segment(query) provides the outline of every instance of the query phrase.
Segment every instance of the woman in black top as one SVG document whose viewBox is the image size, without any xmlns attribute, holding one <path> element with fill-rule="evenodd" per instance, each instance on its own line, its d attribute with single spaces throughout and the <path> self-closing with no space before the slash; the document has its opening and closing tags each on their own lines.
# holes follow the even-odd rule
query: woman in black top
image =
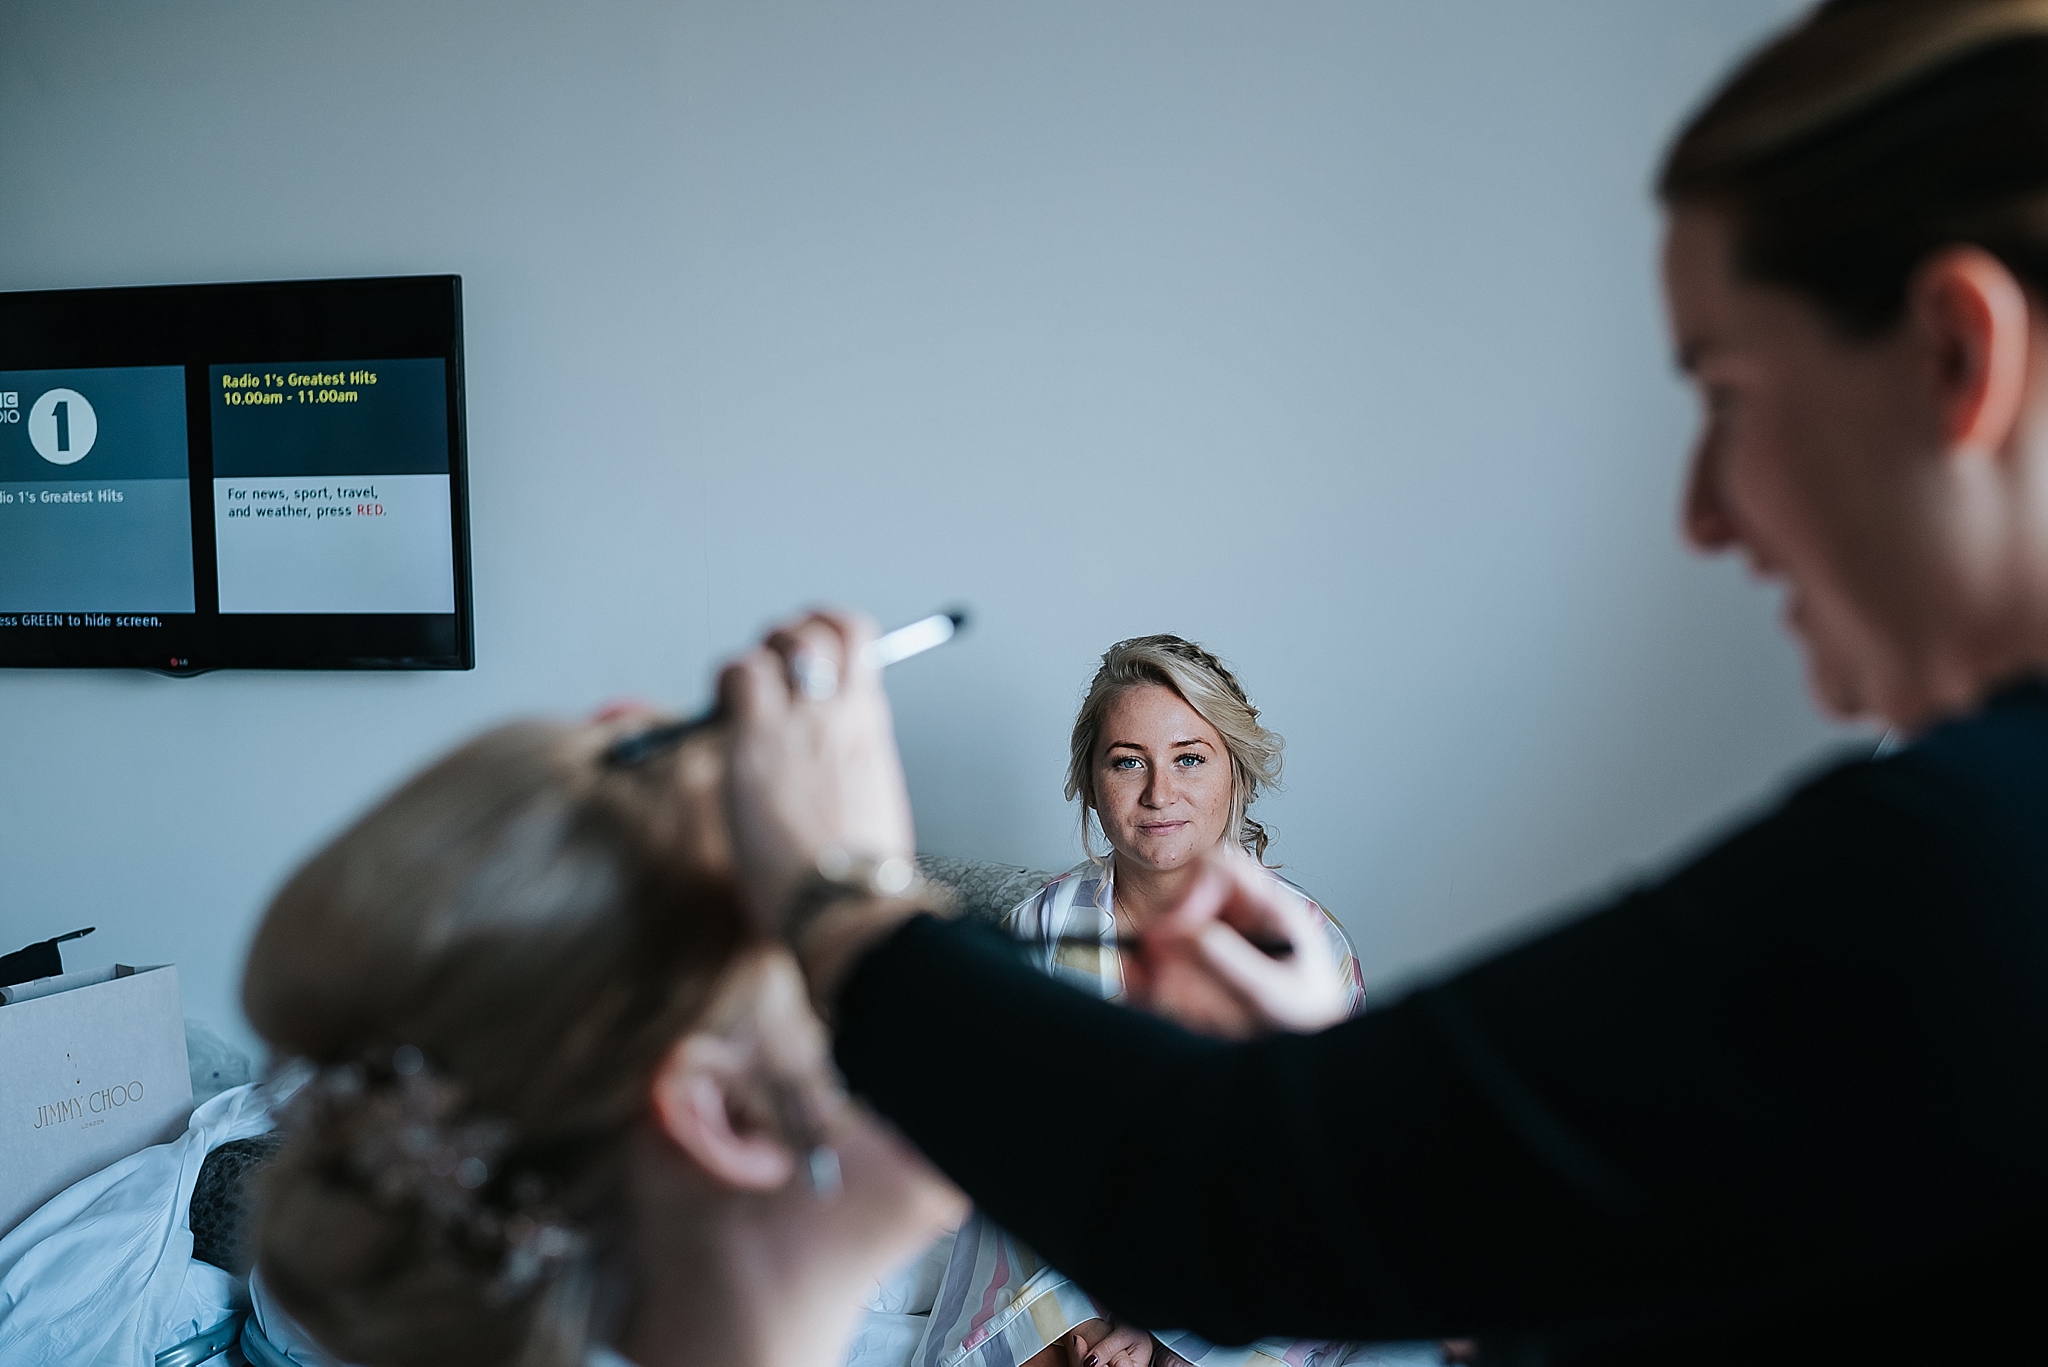
<svg viewBox="0 0 2048 1367">
<path fill-rule="evenodd" d="M 1834 0 L 1746 64 L 1682 134 L 1662 171 L 1667 295 L 1679 359 L 1706 403 L 1683 515 L 1688 537 L 1784 584 L 1818 699 L 1831 713 L 1879 719 L 1914 739 L 1900 754 L 1834 769 L 1686 867 L 1531 942 L 1322 1034 L 1216 1041 L 1064 991 L 963 928 L 814 869 L 827 847 L 880 860 L 911 850 L 908 810 L 879 687 L 848 655 L 864 627 L 838 618 L 807 618 L 729 670 L 732 816 L 758 914 L 788 934 L 835 1029 L 844 1073 L 996 1217 L 1135 1322 L 1181 1324 L 1226 1342 L 1268 1333 L 1384 1340 L 1478 1333 L 1487 1357 L 1557 1361 L 1914 1360 L 2040 1355 L 2033 1311 L 2048 1273 L 2048 685 L 2048 432 L 2048 5 L 2038 0 Z M 1254 955 L 1230 928 L 1284 930 L 1250 884 L 1220 867 L 1143 947 L 1160 989 L 1205 984 L 1256 1019 L 1303 968 Z M 966 1101 L 973 1069 L 934 1059 L 987 1060 L 1018 1037 L 1096 1064 L 1096 1088 L 1129 1115 L 1260 1113 L 1257 1130 L 1137 1123 L 1075 1135 L 1057 1113 L 998 1122 Z M 826 700 L 791 690 L 784 658 L 810 652 L 842 664 L 843 689 Z"/>
</svg>

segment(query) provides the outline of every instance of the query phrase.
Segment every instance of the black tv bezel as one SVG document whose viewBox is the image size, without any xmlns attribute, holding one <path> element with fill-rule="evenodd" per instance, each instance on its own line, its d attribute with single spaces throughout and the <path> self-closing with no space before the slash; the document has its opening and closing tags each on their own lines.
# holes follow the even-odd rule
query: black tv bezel
<svg viewBox="0 0 2048 1367">
<path fill-rule="evenodd" d="M 461 278 L 454 274 L 0 292 L 0 371 L 178 364 L 184 369 L 191 502 L 195 613 L 166 615 L 164 627 L 0 626 L 0 668 L 136 668 L 180 676 L 225 669 L 300 670 L 470 670 L 475 666 L 467 465 Z M 215 533 L 210 366 L 437 357 L 446 361 L 454 610 L 452 614 L 220 614 Z"/>
</svg>

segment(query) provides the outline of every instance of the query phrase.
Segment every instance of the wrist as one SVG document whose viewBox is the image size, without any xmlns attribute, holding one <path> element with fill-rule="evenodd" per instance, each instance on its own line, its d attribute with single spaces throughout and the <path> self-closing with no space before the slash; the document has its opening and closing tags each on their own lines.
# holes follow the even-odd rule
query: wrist
<svg viewBox="0 0 2048 1367">
<path fill-rule="evenodd" d="M 873 948 L 911 918 L 934 909 L 912 899 L 848 896 L 815 915 L 801 935 L 788 942 L 805 980 L 813 1008 L 828 1027 L 836 1027 L 838 1001 L 857 964 Z"/>
<path fill-rule="evenodd" d="M 828 846 L 821 850 L 793 889 L 783 900 L 780 924 L 784 939 L 793 945 L 805 936 L 811 922 L 838 904 L 849 900 L 914 898 L 923 881 L 913 860 L 901 855 L 872 858 L 858 856 L 838 846 Z"/>
<path fill-rule="evenodd" d="M 899 856 L 876 861 L 858 859 L 828 848 L 817 862 L 817 867 L 790 898 L 781 922 L 783 939 L 796 958 L 820 1017 L 830 1023 L 839 993 L 854 966 L 866 951 L 911 917 L 923 912 L 947 914 L 953 906 L 950 891 L 923 879 L 911 861 Z"/>
</svg>

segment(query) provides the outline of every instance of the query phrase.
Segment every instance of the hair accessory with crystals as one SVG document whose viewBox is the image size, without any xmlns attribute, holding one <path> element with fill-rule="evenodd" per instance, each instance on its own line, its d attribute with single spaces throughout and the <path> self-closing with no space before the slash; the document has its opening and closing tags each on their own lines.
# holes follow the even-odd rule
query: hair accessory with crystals
<svg viewBox="0 0 2048 1367">
<path fill-rule="evenodd" d="M 510 1123 L 488 1116 L 461 1116 L 461 1089 L 430 1069 L 421 1049 L 407 1043 L 366 1064 L 345 1063 L 317 1068 L 291 1099 L 284 1114 L 287 1128 L 346 1135 L 338 1156 L 349 1177 L 388 1210 L 414 1206 L 450 1241 L 478 1258 L 498 1260 L 493 1292 L 502 1303 L 517 1300 L 589 1247 L 584 1235 L 548 1213 L 549 1184 L 538 1174 L 505 1164 L 514 1136 Z"/>
</svg>

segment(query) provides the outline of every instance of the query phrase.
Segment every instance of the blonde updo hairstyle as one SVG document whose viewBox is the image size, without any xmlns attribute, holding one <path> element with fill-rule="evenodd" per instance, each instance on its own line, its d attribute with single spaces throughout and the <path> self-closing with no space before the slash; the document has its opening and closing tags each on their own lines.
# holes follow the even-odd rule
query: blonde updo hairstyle
<svg viewBox="0 0 2048 1367">
<path fill-rule="evenodd" d="M 700 1022 L 725 972 L 749 941 L 740 903 L 726 876 L 722 829 L 686 802 L 679 774 L 690 754 L 669 754 L 630 770 L 607 767 L 599 757 L 621 728 L 536 723 L 503 726 L 458 749 L 380 804 L 315 856 L 279 892 L 254 939 L 242 991 L 250 1020 L 280 1056 L 341 1079 L 308 1110 L 303 1091 L 281 1151 L 263 1176 L 254 1253 L 268 1287 L 331 1353 L 365 1367 L 581 1367 L 589 1344 L 603 1341 L 634 1293 L 623 1249 L 628 1226 L 628 1140 L 646 1111 L 655 1069 L 674 1042 Z M 415 1152 L 422 1169 L 447 1175 L 445 1136 L 484 1131 L 499 1137 L 489 1165 L 452 1169 L 459 1182 L 403 1179 L 397 1159 Z M 509 1276 L 515 1234 L 537 1228 L 575 1232 L 541 1251 L 555 1256 Z M 407 1109 L 411 1077 L 433 1078 L 444 1113 L 425 1118 Z"/>
<path fill-rule="evenodd" d="M 1263 862 L 1271 836 L 1248 812 L 1260 792 L 1279 785 L 1285 739 L 1259 722 L 1260 713 L 1227 665 L 1200 645 L 1174 635 L 1162 634 L 1122 640 L 1105 652 L 1083 700 L 1072 729 L 1065 797 L 1080 801 L 1083 845 L 1092 859 L 1107 858 L 1094 852 L 1088 818 L 1097 811 L 1092 777 L 1104 712 L 1119 695 L 1136 686 L 1155 685 L 1169 688 L 1219 732 L 1228 755 L 1233 779 L 1233 796 L 1228 828 L 1245 849 Z"/>
</svg>

